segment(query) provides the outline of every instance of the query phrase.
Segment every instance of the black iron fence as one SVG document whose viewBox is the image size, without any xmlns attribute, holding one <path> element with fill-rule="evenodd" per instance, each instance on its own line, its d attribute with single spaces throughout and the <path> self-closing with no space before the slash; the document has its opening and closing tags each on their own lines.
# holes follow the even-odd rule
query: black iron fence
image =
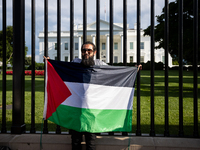
<svg viewBox="0 0 200 150">
<path fill-rule="evenodd" d="M 12 1 L 13 2 L 13 30 L 14 34 L 13 39 L 13 99 L 12 122 L 11 133 L 18 134 L 25 132 L 24 111 L 24 85 L 25 79 L 24 75 L 25 41 L 25 0 Z M 194 83 L 193 88 L 194 92 L 193 101 L 194 105 L 193 112 L 194 122 L 193 133 L 193 137 L 199 137 L 198 132 L 198 88 L 197 75 L 198 69 L 197 65 L 198 59 L 198 0 L 193 0 L 193 10 L 194 16 L 193 29 L 193 48 L 194 54 L 193 61 L 193 75 Z M 179 136 L 184 137 L 183 124 L 183 0 L 179 0 L 179 13 L 179 64 Z M 165 0 L 165 36 L 164 40 L 165 46 L 165 125 L 164 136 L 170 136 L 169 131 L 169 110 L 168 103 L 169 105 L 168 96 L 168 62 L 169 40 L 169 1 Z M 2 124 L 1 133 L 7 133 L 6 122 L 6 45 L 6 0 L 2 0 L 3 32 L 3 80 L 2 103 Z M 155 0 L 151 0 L 151 109 L 150 136 L 155 136 L 154 109 L 154 51 L 155 43 L 154 38 Z M 127 0 L 123 0 L 123 62 L 125 66 L 127 62 Z M 57 0 L 57 59 L 60 60 L 61 42 L 61 1 Z M 70 0 L 70 61 L 74 58 L 73 54 L 74 32 L 74 0 Z M 48 0 L 44 0 L 44 55 L 48 57 Z M 96 0 L 96 36 L 97 58 L 100 58 L 100 0 Z M 140 71 L 137 77 L 137 119 L 136 136 L 141 136 L 141 126 L 140 122 L 141 120 L 140 116 L 141 112 L 140 101 Z M 35 128 L 35 74 L 32 74 L 31 117 L 31 133 L 36 133 Z M 35 72 L 35 0 L 32 0 L 32 34 L 32 72 Z M 140 44 L 141 0 L 137 0 L 137 64 L 140 65 Z M 110 51 L 110 64 L 113 65 L 113 0 L 110 0 L 110 17 L 109 24 L 110 22 L 109 31 L 110 37 L 109 41 Z M 83 42 L 87 41 L 87 0 L 83 0 Z M 43 132 L 48 134 L 48 125 L 47 121 L 44 121 L 44 127 Z M 60 135 L 61 131 L 60 126 L 57 126 L 56 133 Z M 123 135 L 127 135 L 127 133 L 122 133 Z M 111 136 L 114 133 L 110 133 Z"/>
</svg>

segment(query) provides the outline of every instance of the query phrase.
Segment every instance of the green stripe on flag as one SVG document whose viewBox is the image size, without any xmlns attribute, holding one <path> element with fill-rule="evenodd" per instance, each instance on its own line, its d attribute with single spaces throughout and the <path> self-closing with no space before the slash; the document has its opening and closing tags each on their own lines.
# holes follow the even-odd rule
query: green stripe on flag
<svg viewBox="0 0 200 150">
<path fill-rule="evenodd" d="M 55 112 L 47 119 L 57 124 L 66 128 L 75 130 L 81 132 L 90 132 L 95 133 L 106 132 L 115 131 L 126 132 L 130 132 L 132 129 L 132 110 L 126 110 L 106 109 L 105 110 L 99 109 L 89 109 L 73 107 L 65 105 L 59 105 Z"/>
</svg>

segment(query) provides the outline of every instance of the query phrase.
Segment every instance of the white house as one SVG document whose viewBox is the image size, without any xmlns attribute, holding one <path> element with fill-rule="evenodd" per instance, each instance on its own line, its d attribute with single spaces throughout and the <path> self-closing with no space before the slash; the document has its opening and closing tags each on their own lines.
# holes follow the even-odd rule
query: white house
<svg viewBox="0 0 200 150">
<path fill-rule="evenodd" d="M 123 61 L 123 23 L 114 23 L 113 28 L 113 59 L 114 63 L 124 62 Z M 100 60 L 101 60 L 108 63 L 109 61 L 109 22 L 102 20 L 100 20 L 100 55 L 101 53 Z M 135 24 L 133 29 L 129 29 L 129 25 L 127 25 L 127 62 L 137 62 L 137 35 L 136 24 Z M 81 46 L 83 42 L 83 25 L 74 25 L 74 57 L 77 58 L 75 57 L 81 58 Z M 70 59 L 70 49 L 69 51 L 70 45 L 70 31 L 62 31 L 61 34 L 61 60 L 64 61 L 69 61 Z M 144 33 L 142 29 L 141 32 L 141 46 L 141 50 L 140 55 L 141 53 L 141 62 L 145 62 L 149 61 L 151 57 L 150 42 L 150 36 L 143 36 Z M 48 54 L 51 59 L 57 59 L 57 32 L 55 31 L 50 31 L 48 34 Z M 96 41 L 96 22 L 93 22 L 87 26 L 87 41 L 92 41 L 95 45 Z M 44 32 L 40 32 L 39 35 L 39 62 L 43 62 L 44 48 Z M 165 54 L 164 49 L 155 49 L 155 62 L 163 62 L 164 64 L 165 58 Z M 172 65 L 172 58 L 169 54 L 168 58 L 170 68 Z"/>
</svg>

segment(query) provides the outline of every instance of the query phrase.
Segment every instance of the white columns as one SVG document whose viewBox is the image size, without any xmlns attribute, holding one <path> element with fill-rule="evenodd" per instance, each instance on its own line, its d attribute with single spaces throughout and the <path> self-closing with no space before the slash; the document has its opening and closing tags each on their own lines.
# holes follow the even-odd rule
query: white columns
<svg viewBox="0 0 200 150">
<path fill-rule="evenodd" d="M 60 60 L 63 61 L 63 60 L 62 51 L 63 53 L 62 43 L 60 43 Z M 64 45 L 65 47 L 65 42 Z"/>
<path fill-rule="evenodd" d="M 109 35 L 107 33 L 106 38 L 106 63 L 109 63 Z"/>
<path fill-rule="evenodd" d="M 92 37 L 92 41 L 94 45 L 96 45 L 95 36 L 97 36 L 93 34 L 91 35 Z"/>
<path fill-rule="evenodd" d="M 95 36 L 97 35 L 94 34 L 90 35 L 92 36 L 92 41 L 95 46 L 96 44 Z M 96 56 L 94 56 L 94 61 L 96 58 Z"/>
<path fill-rule="evenodd" d="M 78 38 L 79 44 L 78 57 L 79 58 L 81 59 L 82 58 L 81 53 L 81 45 L 82 47 L 81 40 L 81 35 L 79 35 Z"/>
<path fill-rule="evenodd" d="M 123 35 L 119 35 L 121 36 L 121 61 L 123 64 Z"/>
</svg>

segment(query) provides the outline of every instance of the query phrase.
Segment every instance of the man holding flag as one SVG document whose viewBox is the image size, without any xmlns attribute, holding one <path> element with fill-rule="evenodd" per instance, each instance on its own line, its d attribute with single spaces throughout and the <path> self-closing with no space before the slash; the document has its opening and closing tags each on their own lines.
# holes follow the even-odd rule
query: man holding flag
<svg viewBox="0 0 200 150">
<path fill-rule="evenodd" d="M 81 150 L 82 135 L 85 134 L 86 148 L 88 150 L 95 149 L 95 141 L 96 137 L 95 133 L 110 131 L 120 131 L 124 132 L 131 131 L 132 125 L 132 104 L 134 92 L 134 84 L 137 72 L 143 66 L 139 65 L 138 68 L 130 67 L 117 67 L 109 66 L 98 59 L 93 60 L 96 53 L 96 46 L 91 42 L 86 42 L 81 46 L 82 59 L 75 58 L 72 63 L 55 61 L 51 60 L 46 60 L 47 68 L 47 79 L 46 91 L 47 95 L 45 99 L 44 118 L 64 127 L 71 129 L 72 147 L 73 150 Z M 61 82 L 52 80 L 59 77 L 61 81 L 64 80 L 65 84 L 63 88 L 59 85 L 60 90 L 56 88 L 56 84 Z M 60 94 L 59 102 L 57 102 L 57 97 L 53 94 L 67 88 L 65 94 L 65 95 Z M 49 59 L 48 57 L 44 57 L 45 59 Z M 55 73 L 55 77 L 51 75 Z M 52 111 L 51 107 L 55 107 Z M 61 112 L 65 114 L 61 116 Z M 55 101 L 53 97 L 55 97 Z"/>
<path fill-rule="evenodd" d="M 72 61 L 72 62 L 81 63 L 83 66 L 88 67 L 96 65 L 107 65 L 107 64 L 103 62 L 98 59 L 93 60 L 96 53 L 96 47 L 93 43 L 89 41 L 82 45 L 81 50 L 82 56 L 82 60 L 77 58 Z M 87 150 L 95 150 L 95 143 L 96 135 L 94 133 L 84 132 L 85 133 L 74 131 L 76 130 L 71 130 L 72 134 L 72 149 L 75 150 L 80 150 L 81 148 L 82 135 L 84 134 L 85 135 L 86 147 Z"/>
</svg>

